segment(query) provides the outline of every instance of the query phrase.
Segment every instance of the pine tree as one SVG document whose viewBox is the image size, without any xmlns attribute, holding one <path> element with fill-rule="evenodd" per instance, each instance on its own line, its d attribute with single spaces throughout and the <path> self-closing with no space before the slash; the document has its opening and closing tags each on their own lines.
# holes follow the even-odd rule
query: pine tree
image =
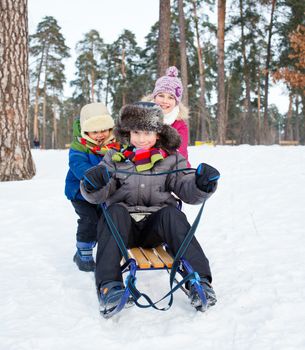
<svg viewBox="0 0 305 350">
<path fill-rule="evenodd" d="M 224 59 L 224 51 L 225 29 L 226 0 L 218 0 L 218 19 L 217 42 L 217 54 L 218 76 L 218 83 L 217 87 L 218 91 L 217 106 L 218 135 L 218 141 L 221 145 L 225 143 L 226 136 L 225 113 L 225 82 Z"/>
<path fill-rule="evenodd" d="M 141 73 L 141 57 L 140 59 L 141 50 L 137 44 L 134 33 L 128 30 L 124 30 L 117 40 L 112 44 L 110 49 L 112 53 L 112 62 L 110 82 L 110 92 L 113 103 L 113 110 L 116 114 L 123 105 L 136 101 L 143 93 L 136 84 L 134 85 Z"/>
<path fill-rule="evenodd" d="M 77 71 L 76 73 L 77 79 L 71 82 L 71 86 L 76 86 L 75 96 L 78 94 L 82 96 L 83 104 L 94 102 L 100 99 L 102 87 L 103 87 L 103 72 L 101 68 L 102 62 L 102 58 L 105 47 L 104 42 L 97 30 L 92 30 L 84 35 L 84 39 L 78 42 L 76 47 L 78 54 L 76 63 Z"/>
<path fill-rule="evenodd" d="M 298 96 L 300 95 L 304 102 L 305 92 L 305 26 L 299 25 L 295 31 L 290 34 L 290 40 L 291 52 L 288 57 L 290 58 L 290 62 L 288 67 L 283 67 L 274 72 L 273 77 L 276 80 L 283 80 L 287 85 L 290 91 L 289 106 L 286 120 L 285 131 L 285 140 L 299 139 L 302 134 L 300 131 L 300 124 L 299 119 L 298 112 L 296 114 L 296 122 L 297 126 L 293 134 L 292 117 L 293 112 L 292 109 L 293 97 L 296 96 L 297 106 L 297 111 L 298 111 Z"/>
<path fill-rule="evenodd" d="M 180 55 L 181 75 L 181 79 L 183 87 L 183 92 L 182 101 L 185 106 L 188 107 L 188 69 L 187 65 L 186 32 L 186 28 L 184 10 L 184 4 L 183 0 L 178 0 L 179 22 L 179 33 L 180 43 L 179 47 L 180 51 Z"/>
<path fill-rule="evenodd" d="M 38 24 L 36 33 L 30 36 L 30 52 L 35 64 L 31 74 L 36 81 L 36 86 L 34 90 L 35 99 L 34 106 L 34 112 L 33 133 L 35 139 L 39 139 L 39 132 L 38 117 L 41 97 L 43 97 L 42 114 L 43 125 L 42 146 L 44 148 L 46 147 L 47 129 L 47 102 L 50 94 L 56 91 L 56 93 L 63 91 L 63 85 L 65 81 L 63 59 L 69 57 L 69 49 L 65 44 L 65 39 L 61 33 L 61 29 L 56 20 L 56 19 L 50 16 L 47 16 Z"/>
</svg>

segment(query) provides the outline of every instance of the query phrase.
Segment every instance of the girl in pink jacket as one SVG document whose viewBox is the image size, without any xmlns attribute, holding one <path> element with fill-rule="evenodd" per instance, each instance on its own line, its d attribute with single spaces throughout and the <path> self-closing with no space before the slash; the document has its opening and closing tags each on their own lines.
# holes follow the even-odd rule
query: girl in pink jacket
<svg viewBox="0 0 305 350">
<path fill-rule="evenodd" d="M 188 110 L 181 102 L 183 90 L 182 83 L 178 76 L 178 70 L 174 65 L 166 70 L 166 75 L 159 78 L 156 82 L 152 95 L 147 96 L 142 100 L 152 101 L 159 105 L 162 109 L 164 114 L 164 123 L 171 126 L 176 129 L 181 137 L 181 145 L 178 150 L 186 159 L 189 167 L 187 145 L 188 147 L 188 134 L 189 132 L 186 120 L 188 119 Z"/>
</svg>

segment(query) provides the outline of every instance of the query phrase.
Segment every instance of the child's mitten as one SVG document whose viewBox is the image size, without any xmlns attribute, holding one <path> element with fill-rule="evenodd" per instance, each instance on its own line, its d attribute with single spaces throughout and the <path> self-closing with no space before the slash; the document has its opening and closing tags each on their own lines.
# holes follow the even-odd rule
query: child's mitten
<svg viewBox="0 0 305 350">
<path fill-rule="evenodd" d="M 93 192 L 98 190 L 105 186 L 109 181 L 110 178 L 108 170 L 103 164 L 99 164 L 99 165 L 93 167 L 87 170 L 84 175 L 83 183 L 85 188 L 87 192 Z"/>
<path fill-rule="evenodd" d="M 213 167 L 205 163 L 201 163 L 198 167 L 196 171 L 196 184 L 199 189 L 203 191 L 208 193 L 213 192 L 215 188 L 220 175 L 219 171 Z"/>
</svg>

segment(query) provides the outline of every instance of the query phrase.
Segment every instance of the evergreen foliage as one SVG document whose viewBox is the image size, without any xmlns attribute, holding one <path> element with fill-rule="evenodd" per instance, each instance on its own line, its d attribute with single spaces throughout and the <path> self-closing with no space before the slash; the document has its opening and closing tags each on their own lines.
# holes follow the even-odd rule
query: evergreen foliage
<svg viewBox="0 0 305 350">
<path fill-rule="evenodd" d="M 63 58 L 68 57 L 69 52 L 56 20 L 48 15 L 39 23 L 36 33 L 31 36 L 30 51 L 32 62 L 31 76 L 32 94 L 30 112 L 32 116 L 31 125 L 35 116 L 35 104 L 38 103 L 38 123 L 41 131 L 46 122 L 46 147 L 55 147 L 51 142 L 54 135 L 54 110 L 57 117 L 57 147 L 63 147 L 70 142 L 72 122 L 84 104 L 95 101 L 103 101 L 116 117 L 122 105 L 135 101 L 152 92 L 157 75 L 158 65 L 158 53 L 159 22 L 154 23 L 145 38 L 145 46 L 140 48 L 133 33 L 125 28 L 113 43 L 105 43 L 99 32 L 93 29 L 85 35 L 76 45 L 75 79 L 69 83 L 74 89 L 73 96 L 63 98 L 63 87 L 65 82 Z M 266 68 L 268 52 L 268 35 L 270 28 L 270 12 L 271 0 L 240 0 L 236 3 L 231 0 L 227 5 L 225 44 L 225 87 L 226 139 L 234 140 L 238 143 L 261 144 L 264 140 L 264 111 L 266 84 L 266 71 L 272 74 L 281 68 L 293 68 L 298 61 L 297 57 L 292 57 L 291 36 L 304 21 L 305 11 L 305 4 L 303 0 L 278 0 L 275 5 L 270 45 L 269 60 Z M 188 99 L 190 115 L 189 123 L 191 145 L 196 140 L 216 140 L 218 129 L 216 113 L 217 109 L 217 65 L 216 38 L 217 26 L 216 22 L 217 8 L 215 0 L 185 0 L 184 5 L 188 79 Z M 293 93 L 291 118 L 286 115 L 281 115 L 275 106 L 267 106 L 268 138 L 272 144 L 286 137 L 287 119 L 291 122 L 293 133 L 292 138 L 304 143 L 304 119 L 305 103 L 304 90 L 289 87 Z M 178 0 L 173 0 L 171 7 L 170 50 L 169 65 L 174 65 L 180 70 Z M 202 135 L 202 119 L 200 115 L 202 108 L 200 92 L 200 78 L 194 16 L 194 2 L 197 9 L 199 36 L 204 73 L 206 113 L 205 120 L 206 134 Z M 46 115 L 43 121 L 43 110 Z"/>
</svg>

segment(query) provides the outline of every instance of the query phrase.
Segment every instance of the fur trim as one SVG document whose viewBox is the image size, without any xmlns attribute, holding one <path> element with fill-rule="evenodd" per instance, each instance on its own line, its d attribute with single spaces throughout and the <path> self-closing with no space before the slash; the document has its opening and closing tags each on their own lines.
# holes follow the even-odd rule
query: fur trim
<svg viewBox="0 0 305 350">
<path fill-rule="evenodd" d="M 170 153 L 172 153 L 176 151 L 179 147 L 181 143 L 181 138 L 177 131 L 172 127 L 168 125 L 163 125 L 161 132 L 159 134 L 159 139 L 156 146 L 157 146 L 165 150 Z"/>
<path fill-rule="evenodd" d="M 117 127 L 116 126 L 113 130 L 114 135 L 117 141 L 125 145 L 128 145 L 130 140 L 130 132 L 128 131 L 124 131 L 121 129 Z"/>
<path fill-rule="evenodd" d="M 177 119 L 178 120 L 183 120 L 185 121 L 189 119 L 190 118 L 189 113 L 189 109 L 181 102 L 178 104 L 179 108 L 179 113 Z M 152 94 L 148 94 L 150 95 L 143 96 L 141 100 L 141 101 L 146 102 L 154 102 L 154 99 Z"/>
<path fill-rule="evenodd" d="M 161 108 L 153 103 L 147 106 L 144 103 L 140 104 L 127 105 L 122 108 L 117 122 L 117 129 L 121 129 L 123 131 L 140 130 L 153 131 L 158 132 L 162 129 L 163 123 L 163 114 Z"/>
</svg>

